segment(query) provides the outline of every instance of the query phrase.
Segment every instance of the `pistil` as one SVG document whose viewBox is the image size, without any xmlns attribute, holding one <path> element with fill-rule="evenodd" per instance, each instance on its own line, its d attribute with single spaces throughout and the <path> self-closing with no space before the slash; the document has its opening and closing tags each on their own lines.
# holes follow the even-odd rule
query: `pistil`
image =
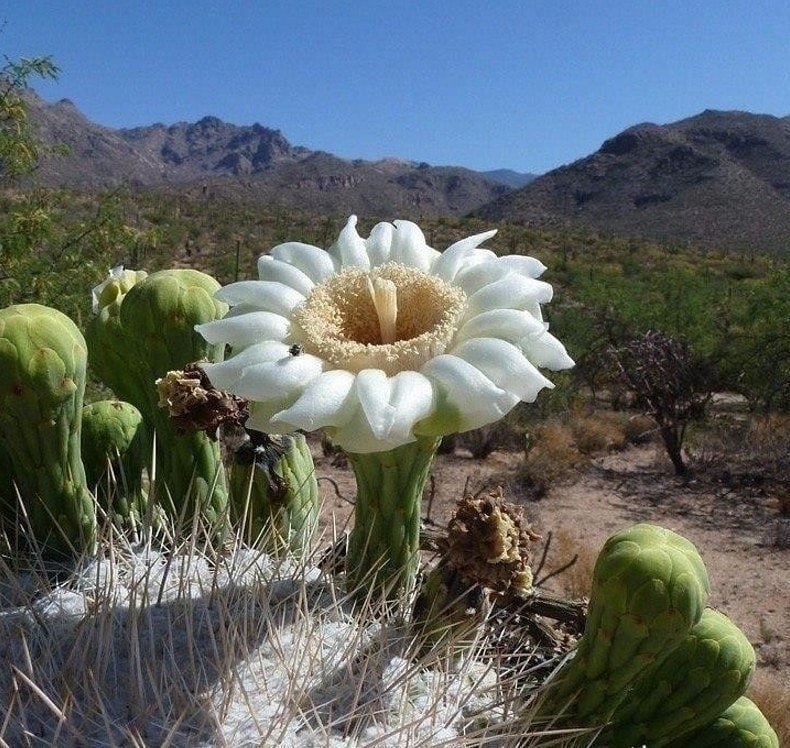
<svg viewBox="0 0 790 748">
<path fill-rule="evenodd" d="M 377 314 L 382 344 L 390 344 L 397 340 L 396 328 L 397 312 L 397 290 L 394 282 L 385 278 L 368 276 L 367 281 L 368 288 Z"/>
</svg>

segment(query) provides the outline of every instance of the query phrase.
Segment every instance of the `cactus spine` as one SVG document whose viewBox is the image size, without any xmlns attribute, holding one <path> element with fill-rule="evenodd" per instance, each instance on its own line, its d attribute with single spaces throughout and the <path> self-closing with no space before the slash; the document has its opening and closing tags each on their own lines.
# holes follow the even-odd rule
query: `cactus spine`
<svg viewBox="0 0 790 748">
<path fill-rule="evenodd" d="M 244 540 L 251 544 L 260 544 L 265 551 L 275 556 L 290 553 L 301 558 L 310 550 L 310 542 L 317 523 L 319 504 L 319 494 L 314 465 L 306 439 L 302 434 L 270 436 L 251 430 L 250 440 L 241 445 L 235 453 L 230 473 L 230 490 L 233 521 L 242 529 Z"/>
<path fill-rule="evenodd" d="M 81 455 L 81 415 L 85 384 L 87 352 L 84 338 L 74 323 L 59 311 L 37 304 L 21 304 L 0 310 L 0 448 L 5 449 L 33 538 L 46 554 L 66 555 L 92 549 L 96 535 L 94 500 L 87 487 Z M 7 475 L 0 485 L 9 481 Z"/>
</svg>

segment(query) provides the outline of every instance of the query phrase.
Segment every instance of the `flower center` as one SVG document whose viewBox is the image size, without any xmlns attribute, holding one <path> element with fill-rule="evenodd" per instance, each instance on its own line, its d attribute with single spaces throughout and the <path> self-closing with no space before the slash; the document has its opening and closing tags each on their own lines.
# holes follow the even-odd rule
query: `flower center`
<svg viewBox="0 0 790 748">
<path fill-rule="evenodd" d="M 323 359 L 332 366 L 356 372 L 369 368 L 381 369 L 390 376 L 405 370 L 418 370 L 430 359 L 444 352 L 452 339 L 464 310 L 466 298 L 462 291 L 423 271 L 396 263 L 388 263 L 370 271 L 354 268 L 344 270 L 314 288 L 305 302 L 294 314 L 294 320 L 301 332 L 297 334 L 304 350 Z"/>
</svg>

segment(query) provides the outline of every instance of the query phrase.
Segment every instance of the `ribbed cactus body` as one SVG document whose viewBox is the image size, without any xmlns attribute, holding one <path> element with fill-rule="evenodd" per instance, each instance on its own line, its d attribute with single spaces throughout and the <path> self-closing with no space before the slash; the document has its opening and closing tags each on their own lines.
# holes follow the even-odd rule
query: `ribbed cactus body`
<svg viewBox="0 0 790 748">
<path fill-rule="evenodd" d="M 645 671 L 635 688 L 620 705 L 613 715 L 614 727 L 603 735 L 600 742 L 613 748 L 629 748 L 633 745 L 645 744 L 655 748 L 662 748 L 681 736 L 691 733 L 713 721 L 745 692 L 754 672 L 756 662 L 753 648 L 742 632 L 723 614 L 707 608 L 698 623 L 693 627 L 683 642 L 661 661 Z"/>
<path fill-rule="evenodd" d="M 199 360 L 221 361 L 224 353 L 222 346 L 210 346 L 194 329 L 195 325 L 215 320 L 223 316 L 228 307 L 212 297 L 220 285 L 208 275 L 192 269 L 176 269 L 156 272 L 135 283 L 119 302 L 116 298 L 106 307 L 100 308 L 89 329 L 91 362 L 100 377 L 122 398 L 138 408 L 155 433 L 156 445 L 156 480 L 157 500 L 175 517 L 183 516 L 189 521 L 197 510 L 211 524 L 222 523 L 227 507 L 227 487 L 218 444 L 202 432 L 179 434 L 166 409 L 160 407 L 155 382 L 172 370 L 183 369 L 187 363 Z"/>
<path fill-rule="evenodd" d="M 230 489 L 233 522 L 242 529 L 244 539 L 249 543 L 259 545 L 272 555 L 279 556 L 288 553 L 300 557 L 309 552 L 311 540 L 317 523 L 319 507 L 319 492 L 312 456 L 304 436 L 300 434 L 267 437 L 253 432 L 253 440 L 242 445 L 236 452 L 230 474 Z"/>
<path fill-rule="evenodd" d="M 738 699 L 717 718 L 712 723 L 701 729 L 667 744 L 667 748 L 779 748 L 778 736 L 758 707 L 749 699 L 743 696 Z"/>
<path fill-rule="evenodd" d="M 82 414 L 82 454 L 88 485 L 93 488 L 104 509 L 123 520 L 139 520 L 145 512 L 145 496 L 142 486 L 142 473 L 148 457 L 147 450 L 150 442 L 139 410 L 129 403 L 116 400 L 104 400 L 85 405 Z"/>
<path fill-rule="evenodd" d="M 87 487 L 80 449 L 82 404 L 84 394 L 87 353 L 83 335 L 69 318 L 56 310 L 36 304 L 22 304 L 0 310 L 0 446 L 5 452 L 13 474 L 11 478 L 19 491 L 33 536 L 44 552 L 56 555 L 66 555 L 92 548 L 96 533 L 94 501 Z M 9 479 L 6 475 L 0 482 L 7 486 Z"/>
<path fill-rule="evenodd" d="M 588 617 L 584 634 L 572 659 L 564 665 L 549 688 L 540 708 L 540 714 L 547 719 L 560 716 L 559 723 L 578 727 L 605 725 L 628 692 L 628 687 L 649 667 L 658 662 L 683 641 L 704 610 L 709 594 L 708 577 L 703 563 L 693 544 L 670 530 L 646 524 L 638 524 L 614 535 L 608 539 L 595 565 Z"/>
</svg>

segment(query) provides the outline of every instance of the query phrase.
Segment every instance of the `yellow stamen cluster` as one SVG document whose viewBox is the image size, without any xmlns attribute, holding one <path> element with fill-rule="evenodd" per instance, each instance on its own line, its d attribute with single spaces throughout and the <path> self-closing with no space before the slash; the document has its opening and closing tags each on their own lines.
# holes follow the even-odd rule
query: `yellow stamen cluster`
<svg viewBox="0 0 790 748">
<path fill-rule="evenodd" d="M 461 290 L 423 271 L 397 263 L 388 263 L 370 271 L 354 268 L 346 269 L 314 288 L 307 300 L 294 314 L 294 321 L 299 329 L 299 339 L 305 351 L 323 359 L 332 366 L 354 372 L 376 367 L 391 376 L 405 370 L 418 371 L 424 363 L 445 351 L 452 339 L 464 311 L 466 298 Z"/>
</svg>

